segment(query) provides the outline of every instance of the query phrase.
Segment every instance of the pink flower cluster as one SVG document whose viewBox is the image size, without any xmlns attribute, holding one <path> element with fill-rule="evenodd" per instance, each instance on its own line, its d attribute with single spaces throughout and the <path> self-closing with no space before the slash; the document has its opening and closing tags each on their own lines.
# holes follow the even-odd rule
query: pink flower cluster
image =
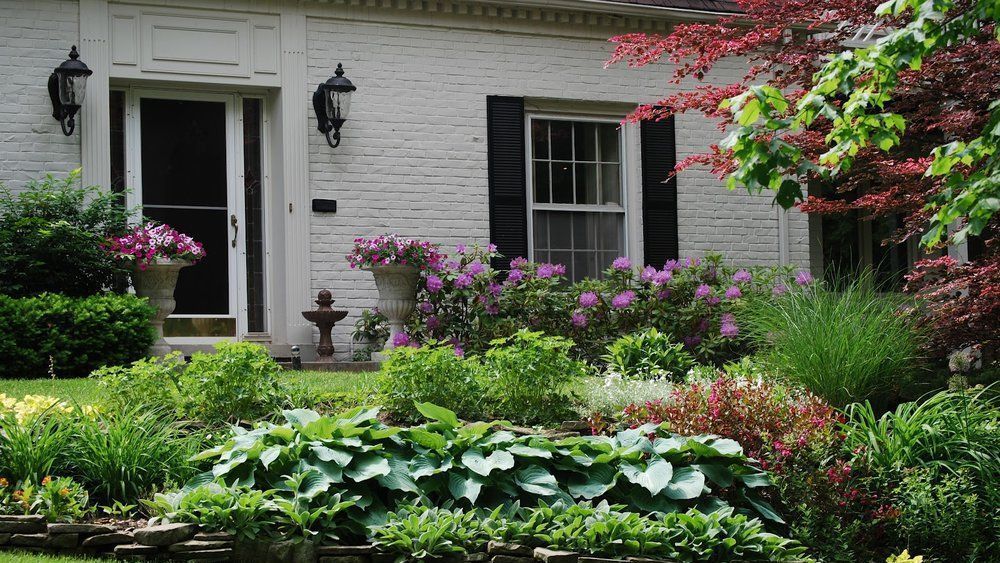
<svg viewBox="0 0 1000 563">
<path fill-rule="evenodd" d="M 395 234 L 390 234 L 368 239 L 359 237 L 354 240 L 354 246 L 351 253 L 346 257 L 351 268 L 366 268 L 393 264 L 414 266 L 421 270 L 437 270 L 445 257 L 439 250 L 439 246 L 429 242 L 402 238 Z"/>
<path fill-rule="evenodd" d="M 148 223 L 134 227 L 131 232 L 119 237 L 112 237 L 104 248 L 114 254 L 116 258 L 124 260 L 134 260 L 138 265 L 140 269 L 145 269 L 147 265 L 161 259 L 187 260 L 192 262 L 196 262 L 205 257 L 206 253 L 201 243 L 197 242 L 191 237 L 176 230 L 165 224 L 158 225 L 152 221 Z"/>
</svg>

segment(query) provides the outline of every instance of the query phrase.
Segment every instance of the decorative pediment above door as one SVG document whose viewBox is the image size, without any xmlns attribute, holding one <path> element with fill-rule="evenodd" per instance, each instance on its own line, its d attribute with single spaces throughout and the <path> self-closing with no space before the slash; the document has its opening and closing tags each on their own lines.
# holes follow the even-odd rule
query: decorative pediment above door
<svg viewBox="0 0 1000 563">
<path fill-rule="evenodd" d="M 275 86 L 280 85 L 279 64 L 281 49 L 279 15 L 242 13 L 119 4 L 110 4 L 109 11 L 111 78 L 139 78 L 178 81 Z"/>
</svg>

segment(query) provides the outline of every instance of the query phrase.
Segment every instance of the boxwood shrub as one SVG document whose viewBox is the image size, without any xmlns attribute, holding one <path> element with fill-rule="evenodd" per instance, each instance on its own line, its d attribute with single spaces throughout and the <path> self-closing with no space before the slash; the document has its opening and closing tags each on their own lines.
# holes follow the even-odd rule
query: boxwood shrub
<svg viewBox="0 0 1000 563">
<path fill-rule="evenodd" d="M 84 297 L 72 297 L 56 294 L 42 294 L 34 297 L 16 298 L 0 295 L 0 326 L 5 327 L 0 333 L 0 378 L 27 378 L 42 377 L 53 373 L 57 377 L 83 377 L 101 365 L 129 363 L 143 356 L 154 340 L 155 334 L 149 322 L 155 310 L 143 300 L 132 295 L 107 294 Z"/>
</svg>

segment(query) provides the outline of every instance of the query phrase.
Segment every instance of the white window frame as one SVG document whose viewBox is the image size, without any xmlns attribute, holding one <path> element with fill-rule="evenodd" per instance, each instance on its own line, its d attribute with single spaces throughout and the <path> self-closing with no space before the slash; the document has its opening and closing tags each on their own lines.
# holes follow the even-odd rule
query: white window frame
<svg viewBox="0 0 1000 563">
<path fill-rule="evenodd" d="M 641 215 L 641 189 L 637 181 L 641 178 L 639 129 L 634 123 L 622 124 L 620 115 L 602 115 L 554 112 L 525 112 L 525 162 L 528 251 L 528 259 L 535 261 L 534 234 L 534 211 L 553 211 L 622 213 L 624 217 L 624 235 L 623 246 L 625 255 L 635 262 L 642 256 Z M 608 211 L 609 206 L 563 203 L 536 203 L 534 199 L 533 150 L 531 129 L 533 120 L 547 120 L 619 124 L 619 160 L 622 201 L 619 211 Z M 602 266 L 609 267 L 610 263 Z"/>
</svg>

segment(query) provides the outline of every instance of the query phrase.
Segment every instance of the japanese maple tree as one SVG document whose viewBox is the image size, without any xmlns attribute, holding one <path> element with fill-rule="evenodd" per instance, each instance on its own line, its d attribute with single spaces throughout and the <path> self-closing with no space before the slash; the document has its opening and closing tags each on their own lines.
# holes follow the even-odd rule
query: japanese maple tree
<svg viewBox="0 0 1000 563">
<path fill-rule="evenodd" d="M 918 262 L 908 278 L 907 289 L 923 297 L 935 329 L 936 350 L 943 353 L 972 346 L 988 363 L 1000 356 L 1000 155 L 1000 45 L 997 22 L 1000 17 L 999 0 L 735 0 L 742 12 L 710 23 L 681 23 L 666 35 L 637 33 L 612 37 L 616 47 L 608 65 L 623 62 L 635 68 L 662 61 L 673 63 L 672 82 L 699 81 L 698 86 L 640 106 L 628 118 L 632 120 L 659 120 L 676 113 L 697 112 L 719 120 L 720 129 L 730 131 L 724 141 L 678 163 L 677 171 L 696 165 L 708 166 L 733 189 L 741 186 L 753 193 L 772 190 L 777 204 L 819 214 L 855 213 L 862 219 L 897 216 L 906 217 L 883 245 L 919 238 L 931 257 Z M 719 84 L 711 80 L 715 64 L 731 56 L 749 60 L 749 69 L 739 82 Z M 973 234 L 982 250 L 964 265 L 947 256 L 935 257 L 947 243 L 960 243 Z M 826 185 L 831 196 L 807 195 L 804 187 L 812 183 Z M 858 38 L 871 40 L 857 47 Z"/>
</svg>

